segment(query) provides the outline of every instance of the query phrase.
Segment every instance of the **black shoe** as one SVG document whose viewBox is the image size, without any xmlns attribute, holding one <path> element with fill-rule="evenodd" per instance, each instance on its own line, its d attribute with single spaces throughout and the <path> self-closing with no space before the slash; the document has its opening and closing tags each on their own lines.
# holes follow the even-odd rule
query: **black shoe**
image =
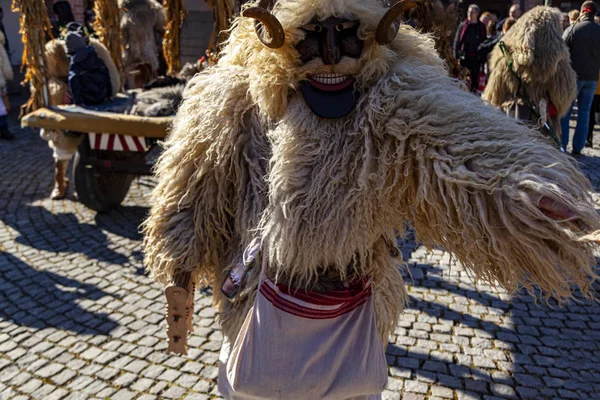
<svg viewBox="0 0 600 400">
<path fill-rule="evenodd" d="M 585 147 L 589 148 L 593 148 L 593 145 L 592 141 L 587 141 L 585 145 Z"/>
<path fill-rule="evenodd" d="M 8 140 L 12 140 L 14 139 L 14 135 L 10 133 L 8 129 L 7 128 L 3 128 L 1 129 L 0 130 L 0 138 L 3 139 Z"/>
<path fill-rule="evenodd" d="M 572 153 L 571 151 L 571 155 L 576 158 L 578 158 L 582 156 L 582 153 L 581 152 L 577 152 L 573 151 Z"/>
</svg>

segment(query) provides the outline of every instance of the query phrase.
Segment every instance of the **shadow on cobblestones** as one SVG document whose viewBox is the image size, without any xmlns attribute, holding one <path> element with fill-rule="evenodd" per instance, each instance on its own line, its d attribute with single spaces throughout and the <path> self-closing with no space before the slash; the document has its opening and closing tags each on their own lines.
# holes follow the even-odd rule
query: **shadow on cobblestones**
<svg viewBox="0 0 600 400">
<path fill-rule="evenodd" d="M 128 206 L 121 206 L 107 213 L 101 214 L 96 214 L 95 219 L 96 225 L 101 228 L 110 232 L 131 240 L 142 240 L 142 235 L 139 228 L 141 224 L 145 219 L 149 209 L 148 207 L 136 206 Z M 137 227 L 137 229 L 132 229 L 132 227 Z"/>
<path fill-rule="evenodd" d="M 18 232 L 20 236 L 16 237 L 15 242 L 41 250 L 64 253 L 81 253 L 92 259 L 118 264 L 122 264 L 128 261 L 127 257 L 114 251 L 109 246 L 110 242 L 105 234 L 99 226 L 80 222 L 74 213 L 51 212 L 46 207 L 22 204 L 16 213 L 6 216 L 2 221 Z"/>
<path fill-rule="evenodd" d="M 388 361 L 392 378 L 390 388 L 399 383 L 394 379 L 404 379 L 404 391 L 423 393 L 430 384 L 434 395 L 458 393 L 458 399 L 473 399 L 522 398 L 526 399 L 555 398 L 598 398 L 591 394 L 600 392 L 600 368 L 598 361 L 600 354 L 599 309 L 595 304 L 570 302 L 560 307 L 553 301 L 548 305 L 537 302 L 525 291 L 510 297 L 506 292 L 494 290 L 485 285 L 475 288 L 464 270 L 458 265 L 449 268 L 431 264 L 446 264 L 444 251 L 428 253 L 412 243 L 399 241 L 404 251 L 413 254 L 409 264 L 413 279 L 408 279 L 410 302 L 387 348 Z M 583 301 L 579 292 L 575 297 Z"/>
<path fill-rule="evenodd" d="M 90 312 L 83 309 L 78 305 L 79 301 L 85 299 L 93 301 L 97 301 L 106 296 L 114 297 L 95 286 L 77 281 L 46 270 L 38 270 L 8 253 L 1 253 L 0 258 L 0 320 L 12 320 L 17 325 L 40 329 L 51 327 L 88 335 L 109 334 L 118 324 L 109 318 L 107 314 Z"/>
</svg>

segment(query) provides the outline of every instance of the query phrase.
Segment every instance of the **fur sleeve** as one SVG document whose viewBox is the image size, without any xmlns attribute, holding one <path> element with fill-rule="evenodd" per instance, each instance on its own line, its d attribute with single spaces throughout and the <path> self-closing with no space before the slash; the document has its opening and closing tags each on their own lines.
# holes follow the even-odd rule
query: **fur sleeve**
<svg viewBox="0 0 600 400">
<path fill-rule="evenodd" d="M 453 254 L 479 278 L 499 283 L 512 292 L 522 285 L 532 292 L 537 283 L 547 300 L 551 295 L 562 302 L 572 295 L 571 285 L 578 285 L 587 296 L 591 293 L 590 280 L 596 277 L 591 268 L 595 263 L 593 251 L 597 244 L 584 236 L 600 228 L 600 220 L 590 196 L 590 184 L 568 156 L 555 149 L 537 134 L 492 107 L 486 105 L 477 97 L 462 91 L 449 79 L 422 68 L 412 70 L 406 66 L 395 75 L 396 111 L 386 130 L 399 140 L 399 155 L 405 164 L 402 197 L 410 220 L 420 240 L 428 246 L 441 245 Z M 566 206 L 580 218 L 574 220 L 557 222 L 543 214 L 537 205 L 543 195 Z"/>
<path fill-rule="evenodd" d="M 213 279 L 220 274 L 232 246 L 231 241 L 236 239 L 236 218 L 242 211 L 238 200 L 242 197 L 239 192 L 247 175 L 240 163 L 244 160 L 243 151 L 246 139 L 256 133 L 256 122 L 253 118 L 251 101 L 247 98 L 248 87 L 247 76 L 238 68 L 213 68 L 205 73 L 196 75 L 190 82 L 184 93 L 184 100 L 175 119 L 174 124 L 156 168 L 158 183 L 152 194 L 150 216 L 144 224 L 145 263 L 152 277 L 159 282 L 168 283 L 177 271 L 197 271 L 204 283 L 213 284 Z"/>
</svg>

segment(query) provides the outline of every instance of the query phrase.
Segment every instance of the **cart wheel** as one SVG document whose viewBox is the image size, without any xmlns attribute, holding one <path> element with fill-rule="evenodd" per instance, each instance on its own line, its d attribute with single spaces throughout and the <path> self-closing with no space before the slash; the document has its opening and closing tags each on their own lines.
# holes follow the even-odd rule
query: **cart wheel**
<svg viewBox="0 0 600 400">
<path fill-rule="evenodd" d="M 126 196 L 134 176 L 135 175 L 120 172 L 104 171 L 93 168 L 86 168 L 85 161 L 90 152 L 88 140 L 83 140 L 79 147 L 74 159 L 73 174 L 73 180 L 75 184 L 75 188 L 80 202 L 92 210 L 102 213 L 108 212 L 112 209 L 120 205 Z"/>
</svg>

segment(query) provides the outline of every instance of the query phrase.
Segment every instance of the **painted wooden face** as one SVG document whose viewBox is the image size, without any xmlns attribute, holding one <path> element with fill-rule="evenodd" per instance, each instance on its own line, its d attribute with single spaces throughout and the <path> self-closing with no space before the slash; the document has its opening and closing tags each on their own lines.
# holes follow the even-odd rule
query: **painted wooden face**
<svg viewBox="0 0 600 400">
<path fill-rule="evenodd" d="M 305 34 L 305 38 L 296 45 L 296 49 L 299 53 L 301 62 L 305 64 L 320 59 L 324 65 L 332 66 L 333 71 L 338 63 L 345 57 L 357 59 L 362 55 L 364 44 L 363 40 L 358 37 L 358 31 L 360 24 L 359 20 L 330 17 L 321 21 L 315 19 L 308 24 L 301 27 Z M 313 112 L 321 117 L 331 119 L 344 117 L 352 111 L 359 96 L 354 87 L 355 79 L 352 75 L 330 73 L 311 74 L 301 84 L 301 91 L 306 103 Z"/>
<path fill-rule="evenodd" d="M 332 17 L 330 17 L 322 21 L 313 20 L 310 24 L 304 25 L 301 29 L 305 31 L 306 35 L 304 39 L 295 46 L 301 57 L 302 62 L 305 63 L 315 58 L 321 58 L 324 64 L 330 65 L 339 63 L 342 57 L 360 58 L 363 48 L 363 42 L 358 36 L 359 21 Z"/>
</svg>

